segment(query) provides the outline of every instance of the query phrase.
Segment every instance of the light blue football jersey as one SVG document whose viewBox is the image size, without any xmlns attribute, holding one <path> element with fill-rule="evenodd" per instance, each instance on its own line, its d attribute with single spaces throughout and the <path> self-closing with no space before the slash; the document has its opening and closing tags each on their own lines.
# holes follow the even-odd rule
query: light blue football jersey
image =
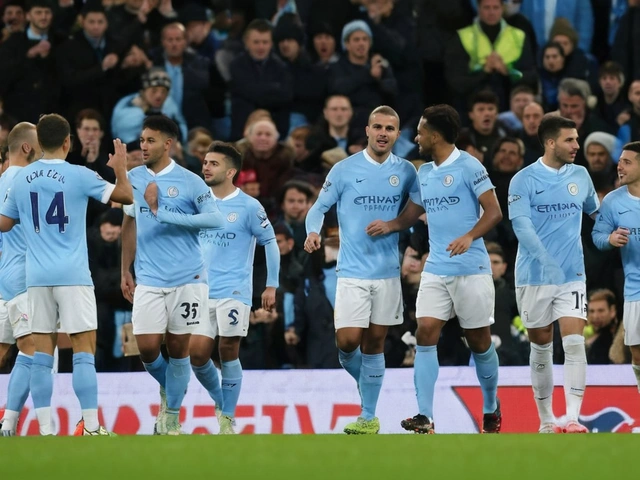
<svg viewBox="0 0 640 480">
<path fill-rule="evenodd" d="M 480 217 L 480 205 L 478 199 L 481 195 L 494 188 L 484 166 L 476 159 L 467 153 L 456 148 L 447 160 L 437 167 L 433 161 L 422 165 L 418 172 L 421 196 L 421 204 L 425 210 L 429 229 L 429 255 L 423 271 L 433 274 L 444 276 L 458 276 L 480 274 L 491 274 L 490 260 L 482 238 L 474 240 L 468 251 L 463 254 L 452 257 L 446 249 L 452 241 L 469 232 L 476 224 Z"/>
<path fill-rule="evenodd" d="M 362 279 L 381 279 L 397 277 L 400 273 L 398 242 L 400 237 L 397 233 L 381 236 L 372 237 L 366 234 L 366 227 L 374 220 L 388 221 L 397 217 L 409 196 L 419 197 L 416 169 L 411 163 L 392 154 L 380 165 L 370 158 L 366 151 L 362 151 L 336 164 L 329 173 L 317 200 L 307 215 L 306 224 L 307 232 L 320 232 L 324 214 L 337 202 L 340 244 L 336 270 L 338 277 Z"/>
<path fill-rule="evenodd" d="M 516 173 L 509 186 L 509 218 L 513 219 L 520 216 L 530 217 L 539 238 L 546 250 L 560 266 L 565 274 L 565 282 L 586 281 L 581 234 L 582 216 L 583 212 L 590 215 L 598 210 L 599 202 L 595 189 L 587 171 L 584 167 L 572 164 L 567 164 L 557 170 L 548 167 L 540 160 Z M 515 266 L 516 286 L 535 285 L 548 285 L 552 283 L 546 278 L 541 263 L 533 257 L 519 244 Z"/>
<path fill-rule="evenodd" d="M 19 219 L 26 242 L 26 287 L 45 286 L 89 286 L 93 285 L 88 264 L 86 233 L 86 214 L 88 199 L 93 198 L 104 203 L 108 202 L 115 186 L 107 182 L 94 172 L 82 166 L 72 165 L 63 160 L 38 160 L 20 170 L 14 178 L 9 194 L 0 212 L 1 214 L 14 219 Z"/>
<path fill-rule="evenodd" d="M 604 198 L 592 232 L 593 241 L 599 248 L 604 249 L 613 248 L 609 243 L 609 235 L 619 227 L 629 229 L 628 244 L 620 248 L 625 279 L 624 288 L 624 301 L 640 301 L 640 198 L 632 196 L 629 192 L 627 187 L 623 186 L 610 193 Z"/>
<path fill-rule="evenodd" d="M 199 241 L 199 229 L 159 222 L 144 199 L 144 193 L 149 183 L 156 182 L 158 186 L 158 201 L 159 207 L 173 212 L 190 215 L 218 211 L 210 189 L 200 177 L 177 164 L 173 161 L 157 175 L 145 166 L 136 167 L 129 172 L 129 179 L 133 187 L 134 199 L 134 209 L 128 208 L 124 211 L 130 215 L 135 211 L 137 244 L 134 266 L 137 283 L 151 287 L 170 287 L 207 282 L 207 273 Z"/>
<path fill-rule="evenodd" d="M 256 241 L 262 246 L 276 241 L 274 230 L 262 205 L 255 199 L 236 188 L 236 191 L 223 199 L 215 199 L 218 207 L 225 219 L 225 226 L 220 229 L 202 229 L 199 234 L 209 275 L 209 299 L 236 299 L 248 305 L 252 305 L 253 281 L 253 264 Z M 268 271 L 268 286 L 278 286 L 278 271 Z M 279 265 L 279 256 L 275 264 Z"/>
<path fill-rule="evenodd" d="M 3 234 L 3 253 L 0 257 L 0 295 L 6 302 L 12 299 L 16 296 L 26 291 L 26 258 L 25 239 L 22 229 L 22 225 L 18 223 L 10 231 Z M 22 167 L 14 166 L 10 166 L 0 178 L 0 201 L 4 202 L 7 198 L 14 179 L 19 173 Z"/>
</svg>

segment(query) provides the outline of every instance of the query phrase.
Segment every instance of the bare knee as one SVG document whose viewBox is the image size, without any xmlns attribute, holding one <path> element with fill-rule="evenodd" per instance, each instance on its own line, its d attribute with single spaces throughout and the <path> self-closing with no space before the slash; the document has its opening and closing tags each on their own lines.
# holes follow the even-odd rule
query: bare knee
<svg viewBox="0 0 640 480">
<path fill-rule="evenodd" d="M 441 331 L 445 323 L 444 321 L 433 318 L 424 317 L 418 319 L 418 327 L 416 331 L 416 337 L 417 345 L 422 346 L 432 346 L 437 345 L 439 340 Z"/>
<path fill-rule="evenodd" d="M 16 341 L 19 351 L 26 355 L 33 356 L 35 352 L 35 344 L 32 335 L 25 335 L 25 336 L 18 338 Z"/>
<path fill-rule="evenodd" d="M 336 330 L 336 344 L 338 348 L 344 352 L 350 353 L 360 347 L 362 340 L 363 333 L 363 329 L 359 328 L 351 327 L 347 327 Z"/>
<path fill-rule="evenodd" d="M 165 339 L 166 347 L 170 357 L 177 359 L 185 358 L 189 356 L 190 335 L 179 335 L 167 333 Z"/>
<path fill-rule="evenodd" d="M 237 336 L 235 337 L 219 337 L 219 346 L 218 348 L 221 361 L 226 362 L 235 360 L 239 358 L 239 350 L 241 339 L 241 337 Z"/>
</svg>

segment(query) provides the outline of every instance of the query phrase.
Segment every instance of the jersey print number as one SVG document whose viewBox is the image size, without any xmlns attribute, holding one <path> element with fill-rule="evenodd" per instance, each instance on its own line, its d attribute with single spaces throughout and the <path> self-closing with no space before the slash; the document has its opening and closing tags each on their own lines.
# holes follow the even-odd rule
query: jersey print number
<svg viewBox="0 0 640 480">
<path fill-rule="evenodd" d="M 69 222 L 69 218 L 66 214 L 64 196 L 64 192 L 56 192 L 45 214 L 45 220 L 48 225 L 58 225 L 59 233 L 65 233 L 66 226 Z M 36 233 L 40 233 L 39 197 L 37 192 L 31 192 L 30 195 L 32 211 L 32 216 L 34 228 Z"/>
</svg>

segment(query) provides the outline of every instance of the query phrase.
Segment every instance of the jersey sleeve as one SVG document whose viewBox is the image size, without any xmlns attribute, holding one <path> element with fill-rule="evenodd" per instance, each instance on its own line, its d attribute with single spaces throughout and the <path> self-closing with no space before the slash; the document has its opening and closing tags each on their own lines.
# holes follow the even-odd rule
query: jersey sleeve
<svg viewBox="0 0 640 480">
<path fill-rule="evenodd" d="M 418 173 L 410 163 L 407 168 L 410 178 L 408 186 L 408 193 L 410 200 L 414 203 L 418 205 L 422 205 L 422 201 L 421 197 L 419 180 Z"/>
<path fill-rule="evenodd" d="M 306 229 L 307 233 L 320 233 L 324 219 L 324 215 L 333 205 L 337 203 L 340 197 L 342 189 L 340 178 L 341 162 L 331 169 L 323 185 L 316 201 L 307 214 L 306 221 Z"/>
<path fill-rule="evenodd" d="M 607 250 L 613 248 L 609 241 L 610 234 L 617 229 L 617 226 L 613 214 L 612 205 L 613 201 L 612 197 L 605 197 L 597 215 L 595 224 L 592 230 L 592 239 L 597 248 L 601 250 Z"/>
<path fill-rule="evenodd" d="M 520 216 L 531 217 L 531 204 L 529 192 L 526 183 L 526 176 L 517 173 L 512 179 L 509 186 L 508 195 L 508 201 L 509 219 L 512 220 Z"/>
<path fill-rule="evenodd" d="M 16 202 L 15 198 L 14 189 L 9 188 L 4 202 L 0 206 L 0 215 L 5 216 L 14 220 L 19 220 L 19 213 Z"/>
<path fill-rule="evenodd" d="M 111 195 L 116 186 L 110 183 L 105 180 L 97 173 L 85 167 L 79 167 L 81 181 L 80 183 L 83 187 L 85 194 L 89 197 L 99 201 L 105 204 L 109 203 Z"/>
<path fill-rule="evenodd" d="M 583 205 L 583 210 L 586 214 L 590 215 L 597 211 L 600 205 L 599 198 L 596 191 L 592 180 L 585 168 L 584 173 L 586 179 L 588 191 L 586 198 Z"/>
<path fill-rule="evenodd" d="M 275 239 L 275 233 L 272 225 L 268 218 L 265 210 L 261 204 L 257 201 L 251 203 L 249 218 L 250 226 L 250 230 L 253 236 L 255 236 L 259 245 L 264 245 Z"/>
<path fill-rule="evenodd" d="M 469 186 L 473 191 L 477 199 L 478 198 L 487 191 L 495 188 L 490 179 L 486 168 L 479 161 L 470 161 L 469 163 L 471 166 L 468 171 L 469 172 L 466 180 Z"/>
</svg>

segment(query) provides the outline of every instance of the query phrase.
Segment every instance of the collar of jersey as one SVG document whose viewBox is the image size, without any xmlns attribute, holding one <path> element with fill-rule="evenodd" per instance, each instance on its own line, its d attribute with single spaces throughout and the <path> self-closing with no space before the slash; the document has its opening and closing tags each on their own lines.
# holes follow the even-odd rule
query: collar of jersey
<svg viewBox="0 0 640 480">
<path fill-rule="evenodd" d="M 555 169 L 547 165 L 542 161 L 542 157 L 538 158 L 538 163 L 544 168 L 548 171 L 554 174 L 559 175 L 563 173 L 568 168 L 568 164 L 564 164 L 560 169 Z"/>
<path fill-rule="evenodd" d="M 365 160 L 374 165 L 377 167 L 379 167 L 387 163 L 387 161 L 393 162 L 393 160 L 391 160 L 394 154 L 390 153 L 389 154 L 389 155 L 385 161 L 381 163 L 378 162 L 373 159 L 368 153 L 365 148 L 362 152 L 364 156 Z"/>
<path fill-rule="evenodd" d="M 236 189 L 230 194 L 223 198 L 218 197 L 213 193 L 213 189 L 211 189 L 213 197 L 217 200 L 222 201 L 227 201 L 232 199 L 238 196 L 240 192 L 240 189 L 236 187 Z"/>
<path fill-rule="evenodd" d="M 176 164 L 174 160 L 172 159 L 171 158 L 170 164 L 162 170 L 160 172 L 156 173 L 147 167 L 146 168 L 148 173 L 153 176 L 160 176 L 165 175 L 169 173 L 174 169 Z"/>
<path fill-rule="evenodd" d="M 43 162 L 47 164 L 60 164 L 65 163 L 65 160 L 61 159 L 40 159 L 37 161 Z"/>
<path fill-rule="evenodd" d="M 626 194 L 627 196 L 634 201 L 639 202 L 640 202 L 640 198 L 635 196 L 630 193 L 627 186 L 625 184 Z"/>
<path fill-rule="evenodd" d="M 445 161 L 439 165 L 436 165 L 434 161 L 433 164 L 433 170 L 436 171 L 440 168 L 448 166 L 454 163 L 460 156 L 460 152 L 458 148 L 454 147 L 453 151 Z"/>
</svg>

